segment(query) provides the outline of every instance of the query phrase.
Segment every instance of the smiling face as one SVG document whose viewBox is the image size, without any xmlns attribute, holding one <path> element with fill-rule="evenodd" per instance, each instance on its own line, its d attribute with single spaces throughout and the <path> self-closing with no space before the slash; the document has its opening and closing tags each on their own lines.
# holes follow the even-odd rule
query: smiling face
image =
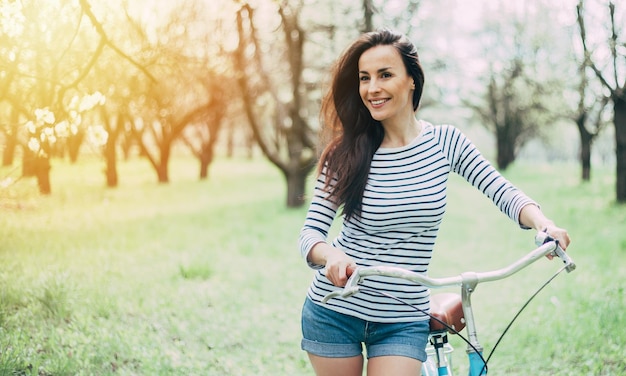
<svg viewBox="0 0 626 376">
<path fill-rule="evenodd" d="M 401 56 L 397 49 L 390 45 L 379 45 L 366 50 L 361 56 L 358 63 L 359 75 L 359 95 L 375 120 L 381 121 L 384 125 L 388 122 L 410 118 L 414 116 L 412 100 L 414 88 L 414 80 L 408 73 Z"/>
</svg>

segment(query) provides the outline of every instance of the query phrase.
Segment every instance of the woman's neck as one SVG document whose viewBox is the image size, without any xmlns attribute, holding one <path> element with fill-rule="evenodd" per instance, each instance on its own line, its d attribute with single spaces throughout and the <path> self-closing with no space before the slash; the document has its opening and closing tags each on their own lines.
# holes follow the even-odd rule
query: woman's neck
<svg viewBox="0 0 626 376">
<path fill-rule="evenodd" d="M 398 122 L 399 121 L 393 122 L 390 121 L 382 123 L 385 133 L 381 146 L 387 148 L 401 147 L 409 144 L 421 133 L 421 124 L 413 114 L 410 119 Z"/>
</svg>

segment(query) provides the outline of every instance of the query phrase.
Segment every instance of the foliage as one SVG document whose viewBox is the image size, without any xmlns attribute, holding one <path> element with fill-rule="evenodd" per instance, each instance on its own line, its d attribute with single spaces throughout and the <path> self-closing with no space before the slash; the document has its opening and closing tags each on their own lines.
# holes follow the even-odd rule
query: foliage
<svg viewBox="0 0 626 376">
<path fill-rule="evenodd" d="M 53 197 L 39 197 L 31 180 L 21 180 L 0 192 L 0 374 L 51 375 L 168 375 L 191 374 L 216 375 L 313 375 L 305 355 L 300 349 L 299 311 L 311 276 L 297 249 L 297 237 L 306 209 L 288 210 L 283 206 L 284 188 L 280 174 L 264 160 L 217 160 L 211 181 L 197 181 L 191 158 L 176 156 L 172 162 L 173 184 L 154 186 L 151 170 L 141 161 L 131 159 L 118 167 L 127 178 L 116 191 L 101 187 L 98 160 L 84 158 L 73 166 L 61 161 L 53 164 L 56 193 Z M 545 212 L 570 231 L 574 242 L 569 250 L 579 266 L 575 273 L 559 276 L 524 312 L 493 358 L 490 368 L 494 374 L 521 375 L 606 375 L 626 372 L 624 295 L 626 238 L 622 228 L 626 220 L 626 210 L 610 201 L 613 178 L 610 171 L 598 171 L 592 184 L 580 185 L 573 165 L 540 166 L 517 164 L 506 176 L 542 204 Z M 503 266 L 532 247 L 532 233 L 519 230 L 469 185 L 454 176 L 450 183 L 448 207 L 430 273 L 439 276 Z M 559 265 L 546 261 L 502 283 L 480 285 L 474 296 L 480 338 L 488 351 L 507 321 L 530 294 L 554 272 Z M 464 347 L 454 338 L 456 366 L 464 367 Z"/>
<path fill-rule="evenodd" d="M 59 139 L 66 139 L 77 134 L 82 124 L 82 114 L 96 107 L 105 103 L 105 97 L 99 92 L 94 93 L 85 95 L 81 98 L 74 96 L 64 111 L 67 113 L 67 118 L 62 120 L 57 120 L 57 116 L 48 107 L 35 109 L 34 114 L 34 120 L 28 120 L 24 126 L 29 136 L 27 144 L 29 149 L 34 153 L 40 156 L 49 157 L 50 150 L 54 148 Z M 108 136 L 106 131 L 99 125 L 90 125 L 86 127 L 89 135 L 88 139 L 93 147 L 99 147 L 105 144 Z"/>
</svg>

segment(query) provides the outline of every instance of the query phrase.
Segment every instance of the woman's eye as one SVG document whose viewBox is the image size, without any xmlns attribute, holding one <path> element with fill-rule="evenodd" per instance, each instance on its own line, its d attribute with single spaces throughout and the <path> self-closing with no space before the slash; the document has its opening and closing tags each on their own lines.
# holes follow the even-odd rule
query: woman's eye
<svg viewBox="0 0 626 376">
<path fill-rule="evenodd" d="M 358 79 L 360 79 L 360 81 L 368 81 L 369 79 L 369 77 L 367 76 L 362 76 Z"/>
<path fill-rule="evenodd" d="M 383 78 L 388 78 L 392 76 L 392 74 L 387 72 L 384 73 L 380 76 Z"/>
</svg>

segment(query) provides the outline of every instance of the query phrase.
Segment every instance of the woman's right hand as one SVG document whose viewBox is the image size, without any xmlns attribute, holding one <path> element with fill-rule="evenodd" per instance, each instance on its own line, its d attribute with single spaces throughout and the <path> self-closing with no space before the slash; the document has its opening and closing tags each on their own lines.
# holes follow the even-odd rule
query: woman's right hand
<svg viewBox="0 0 626 376">
<path fill-rule="evenodd" d="M 326 277 L 336 286 L 340 287 L 344 287 L 348 279 L 357 267 L 357 263 L 340 249 L 332 246 L 326 243 L 320 242 L 313 247 L 309 253 L 308 257 L 309 261 L 317 264 L 324 265 Z"/>
<path fill-rule="evenodd" d="M 342 251 L 334 247 L 336 251 L 329 254 L 326 260 L 326 267 L 325 265 L 326 276 L 335 286 L 344 287 L 348 279 L 357 267 L 356 262 Z"/>
</svg>

